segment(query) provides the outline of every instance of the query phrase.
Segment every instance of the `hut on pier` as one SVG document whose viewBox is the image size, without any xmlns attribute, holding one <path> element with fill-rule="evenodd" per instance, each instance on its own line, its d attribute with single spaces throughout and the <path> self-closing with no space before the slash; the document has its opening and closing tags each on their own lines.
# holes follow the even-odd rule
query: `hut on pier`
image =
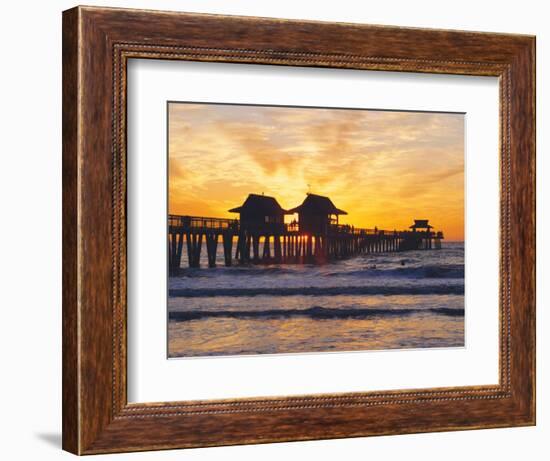
<svg viewBox="0 0 550 461">
<path fill-rule="evenodd" d="M 271 233 L 275 233 L 282 232 L 284 228 L 284 216 L 286 212 L 280 205 L 274 197 L 255 194 L 249 194 L 247 198 L 242 205 L 227 211 L 240 214 L 240 225 L 242 230 L 253 232 L 263 232 L 267 231 Z"/>
<path fill-rule="evenodd" d="M 426 232 L 430 232 L 433 227 L 429 224 L 428 220 L 420 219 L 422 220 L 415 219 L 413 225 L 409 226 L 409 227 L 413 232 L 422 231 Z"/>
<path fill-rule="evenodd" d="M 302 204 L 292 209 L 288 210 L 288 214 L 297 213 L 299 217 L 298 221 L 300 232 L 318 235 L 327 233 L 331 225 L 337 225 L 339 221 L 339 215 L 347 215 L 346 211 L 337 208 L 331 200 L 327 197 L 314 194 L 308 193 Z"/>
</svg>

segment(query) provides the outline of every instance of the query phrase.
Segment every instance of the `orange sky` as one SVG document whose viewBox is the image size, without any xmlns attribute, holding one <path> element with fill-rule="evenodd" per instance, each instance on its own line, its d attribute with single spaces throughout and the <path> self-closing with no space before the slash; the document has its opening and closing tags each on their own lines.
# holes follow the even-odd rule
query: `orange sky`
<svg viewBox="0 0 550 461">
<path fill-rule="evenodd" d="M 169 103 L 169 213 L 219 217 L 239 217 L 226 211 L 241 204 L 250 192 L 275 196 L 283 208 L 291 208 L 300 204 L 308 191 L 330 197 L 337 207 L 349 212 L 339 220 L 360 227 L 386 229 L 405 229 L 416 219 L 427 219 L 450 240 L 464 240 L 464 114 L 455 114 L 329 109 L 182 103 Z"/>
</svg>

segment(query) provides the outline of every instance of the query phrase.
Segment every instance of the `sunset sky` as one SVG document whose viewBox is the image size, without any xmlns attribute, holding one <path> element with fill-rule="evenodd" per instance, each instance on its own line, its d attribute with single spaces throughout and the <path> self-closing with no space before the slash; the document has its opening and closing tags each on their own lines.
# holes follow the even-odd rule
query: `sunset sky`
<svg viewBox="0 0 550 461">
<path fill-rule="evenodd" d="M 427 219 L 450 240 L 464 240 L 464 114 L 454 114 L 284 107 L 178 103 L 169 103 L 169 213 L 216 217 L 239 217 L 226 210 L 241 205 L 249 193 L 275 196 L 282 207 L 288 209 L 301 204 L 308 192 L 329 196 L 337 207 L 347 211 L 349 215 L 340 217 L 340 222 L 368 228 L 391 229 L 405 229 L 416 219 Z"/>
</svg>

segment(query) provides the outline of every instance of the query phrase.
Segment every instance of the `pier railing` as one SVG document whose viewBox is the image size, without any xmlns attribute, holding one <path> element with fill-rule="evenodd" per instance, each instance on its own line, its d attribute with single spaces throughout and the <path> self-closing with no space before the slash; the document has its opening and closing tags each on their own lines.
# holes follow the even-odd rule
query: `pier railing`
<svg viewBox="0 0 550 461">
<path fill-rule="evenodd" d="M 230 230 L 239 231 L 240 227 L 240 221 L 236 219 L 204 217 L 181 215 L 168 215 L 168 225 L 170 229 L 185 229 L 224 230 Z M 357 228 L 351 225 L 341 224 L 329 224 L 326 229 L 331 233 L 342 233 L 358 235 L 387 235 L 398 232 L 379 229 Z M 284 232 L 300 232 L 298 221 L 290 223 L 264 223 L 256 225 L 247 224 L 247 230 L 259 232 L 271 232 L 275 231 Z"/>
<path fill-rule="evenodd" d="M 239 219 L 233 219 L 215 218 L 207 217 L 185 216 L 175 215 L 168 215 L 168 226 L 172 229 L 176 228 L 187 229 L 201 229 L 199 228 L 217 230 L 233 229 L 238 231 L 239 227 Z"/>
</svg>

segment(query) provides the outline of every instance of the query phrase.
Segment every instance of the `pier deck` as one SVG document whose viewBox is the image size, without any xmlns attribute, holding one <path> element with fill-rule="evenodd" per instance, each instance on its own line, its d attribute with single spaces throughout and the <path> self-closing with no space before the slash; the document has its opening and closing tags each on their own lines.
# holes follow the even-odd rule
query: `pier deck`
<svg viewBox="0 0 550 461">
<path fill-rule="evenodd" d="M 432 231 L 430 227 L 426 231 L 408 230 L 388 230 L 357 228 L 351 225 L 333 224 L 326 226 L 324 232 L 314 234 L 301 231 L 298 223 L 266 223 L 242 226 L 239 219 L 231 219 L 173 215 L 168 216 L 168 234 L 169 268 L 170 274 L 176 274 L 181 266 L 183 249 L 186 245 L 188 267 L 199 267 L 203 240 L 206 247 L 208 266 L 215 268 L 218 244 L 223 244 L 224 266 L 230 266 L 235 262 L 243 264 L 321 264 L 335 260 L 349 258 L 359 254 L 393 252 L 411 250 L 426 250 L 440 248 L 444 233 Z"/>
</svg>

